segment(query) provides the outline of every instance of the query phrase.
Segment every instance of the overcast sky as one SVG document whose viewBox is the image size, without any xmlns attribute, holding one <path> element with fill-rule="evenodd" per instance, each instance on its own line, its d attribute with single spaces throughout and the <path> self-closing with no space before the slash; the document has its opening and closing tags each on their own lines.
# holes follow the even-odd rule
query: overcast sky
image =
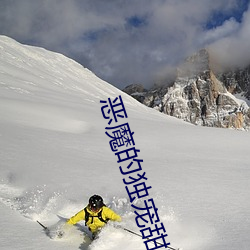
<svg viewBox="0 0 250 250">
<path fill-rule="evenodd" d="M 219 59 L 225 63 L 250 63 L 250 15 L 249 0 L 0 0 L 0 34 L 9 36 L 22 43 L 44 47 L 50 50 L 60 52 L 74 59 L 103 79 L 120 88 L 132 83 L 142 83 L 147 87 L 151 84 L 165 78 L 170 69 L 177 65 L 180 61 L 201 48 L 211 46 Z"/>
</svg>

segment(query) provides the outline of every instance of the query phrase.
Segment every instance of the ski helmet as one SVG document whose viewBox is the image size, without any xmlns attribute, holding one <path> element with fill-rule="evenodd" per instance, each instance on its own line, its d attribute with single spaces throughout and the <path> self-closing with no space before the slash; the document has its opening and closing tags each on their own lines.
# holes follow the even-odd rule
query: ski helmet
<svg viewBox="0 0 250 250">
<path fill-rule="evenodd" d="M 90 197 L 89 201 L 89 205 L 92 211 L 93 210 L 98 210 L 103 207 L 104 204 L 103 201 L 102 197 L 98 195 L 94 195 Z"/>
</svg>

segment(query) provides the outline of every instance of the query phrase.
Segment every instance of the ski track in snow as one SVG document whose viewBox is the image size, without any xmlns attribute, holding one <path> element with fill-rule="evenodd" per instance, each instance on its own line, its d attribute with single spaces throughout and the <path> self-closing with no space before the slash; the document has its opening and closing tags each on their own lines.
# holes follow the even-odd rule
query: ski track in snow
<svg viewBox="0 0 250 250">
<path fill-rule="evenodd" d="M 10 101 L 6 100 L 2 102 L 0 108 L 0 112 L 8 107 L 9 113 L 2 117 L 3 122 L 5 120 L 9 122 L 13 122 L 30 127 L 44 129 L 61 132 L 71 133 L 75 134 L 84 133 L 88 132 L 91 128 L 88 122 L 82 120 L 78 120 L 66 115 L 67 110 L 63 110 L 58 108 L 52 108 L 48 105 L 34 104 L 31 107 L 30 103 Z M 20 114 L 20 107 L 23 110 Z"/>
<path fill-rule="evenodd" d="M 90 236 L 83 222 L 81 222 L 75 226 L 67 229 L 62 239 L 57 237 L 57 232 L 64 228 L 66 219 L 56 215 L 58 214 L 62 214 L 70 216 L 81 207 L 81 205 L 64 199 L 63 195 L 58 193 L 49 194 L 46 186 L 38 187 L 26 191 L 13 186 L 9 183 L 2 182 L 0 185 L 0 202 L 11 209 L 18 212 L 22 216 L 35 222 L 37 220 L 45 222 L 50 231 L 48 235 L 52 240 L 63 242 L 71 246 L 79 246 L 79 249 L 85 250 L 110 249 L 116 248 L 118 244 L 110 242 L 110 237 L 116 242 L 127 237 L 131 242 L 132 237 L 121 229 L 114 229 L 114 227 L 108 225 L 101 233 L 98 239 L 93 242 L 89 238 Z M 130 204 L 126 198 L 118 198 L 113 197 L 108 205 L 109 207 L 118 209 L 123 212 L 122 217 L 131 221 L 134 215 L 130 208 Z M 137 249 L 142 249 L 142 243 L 140 239 L 135 238 L 133 241 L 133 246 Z"/>
<path fill-rule="evenodd" d="M 93 242 L 90 240 L 88 231 L 83 222 L 73 227 L 65 229 L 64 227 L 66 219 L 73 215 L 74 211 L 81 209 L 82 204 L 66 200 L 62 194 L 58 193 L 50 193 L 46 185 L 28 190 L 23 190 L 11 185 L 11 183 L 4 183 L 3 180 L 0 186 L 0 200 L 4 205 L 17 212 L 26 219 L 36 222 L 38 220 L 45 223 L 48 227 L 50 231 L 48 235 L 52 240 L 62 242 L 72 247 L 79 246 L 79 249 L 86 250 L 97 250 L 101 249 L 104 250 L 115 249 L 124 247 L 124 239 L 128 241 L 132 249 L 144 250 L 145 248 L 141 238 L 130 234 L 121 229 L 114 228 L 113 224 L 106 226 L 101 232 L 97 240 Z M 131 225 L 133 225 L 132 230 L 138 233 L 138 229 L 135 225 L 134 220 L 134 214 L 131 209 L 131 203 L 125 198 L 120 198 L 112 197 L 107 205 L 113 209 L 119 210 L 124 220 L 121 224 L 123 227 L 131 229 Z M 168 215 L 162 216 L 163 221 L 176 224 L 177 220 L 176 216 L 173 211 L 170 210 Z M 65 235 L 61 239 L 57 237 L 58 232 L 64 228 L 65 231 Z M 142 206 L 142 202 L 139 200 L 134 203 L 138 206 Z M 177 226 L 175 230 L 179 230 Z M 63 216 L 56 216 L 62 214 Z"/>
<path fill-rule="evenodd" d="M 19 188 L 14 187 L 9 184 L 2 183 L 0 186 L 0 201 L 4 204 L 12 209 L 17 211 L 23 216 L 34 221 L 39 218 L 44 219 L 57 207 L 57 203 L 59 203 L 60 198 L 60 194 L 56 193 L 47 196 L 45 191 L 46 187 L 42 187 L 31 190 L 27 190 L 25 191 Z"/>
<path fill-rule="evenodd" d="M 0 201 L 9 208 L 16 211 L 22 216 L 35 222 L 38 220 L 45 223 L 45 225 L 49 227 L 50 232 L 48 236 L 53 240 L 63 242 L 71 246 L 79 246 L 79 249 L 86 250 L 104 250 L 115 249 L 124 247 L 124 238 L 128 241 L 132 249 L 144 250 L 145 248 L 141 238 L 130 234 L 125 231 L 113 227 L 112 224 L 105 227 L 100 234 L 98 239 L 93 242 L 89 239 L 87 229 L 82 222 L 71 228 L 66 230 L 62 239 L 57 238 L 57 233 L 64 227 L 66 219 L 73 215 L 75 210 L 76 211 L 82 208 L 82 204 L 64 199 L 63 193 L 50 192 L 46 185 L 28 190 L 24 190 L 13 186 L 9 183 L 0 183 Z M 184 235 L 181 244 L 192 247 L 195 243 L 189 242 L 190 238 L 199 237 L 197 229 L 204 230 L 207 229 L 200 224 L 198 224 L 193 228 L 186 224 L 180 223 L 176 214 L 170 207 L 166 213 L 161 218 L 171 229 L 171 231 L 179 235 L 183 234 L 183 230 L 187 230 L 186 235 Z M 119 210 L 125 222 L 122 222 L 122 226 L 129 228 L 138 233 L 138 229 L 135 225 L 134 218 L 134 214 L 131 209 L 131 203 L 125 198 L 120 198 L 112 197 L 107 205 L 113 209 Z M 133 204 L 139 206 L 143 206 L 142 201 L 138 200 Z M 196 246 L 204 244 L 204 239 L 200 243 L 197 238 L 195 242 Z M 57 217 L 57 214 L 62 216 Z M 156 200 L 161 197 L 159 196 Z"/>
</svg>

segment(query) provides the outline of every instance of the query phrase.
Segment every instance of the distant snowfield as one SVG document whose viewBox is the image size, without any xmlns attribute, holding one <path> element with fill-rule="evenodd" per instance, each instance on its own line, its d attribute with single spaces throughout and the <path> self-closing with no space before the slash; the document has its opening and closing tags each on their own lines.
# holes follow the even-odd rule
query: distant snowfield
<svg viewBox="0 0 250 250">
<path fill-rule="evenodd" d="M 60 222 L 58 215 L 67 218 L 79 211 L 87 204 L 89 196 L 96 193 L 102 195 L 107 205 L 123 216 L 122 226 L 138 232 L 133 213 L 116 159 L 109 147 L 109 139 L 105 134 L 106 120 L 102 117 L 100 100 L 122 96 L 128 115 L 127 120 L 134 134 L 136 148 L 140 149 L 139 155 L 143 162 L 142 167 L 148 179 L 147 183 L 152 186 L 150 193 L 159 209 L 159 215 L 166 228 L 172 247 L 180 247 L 184 250 L 224 250 L 233 249 L 248 250 L 250 246 L 250 158 L 249 154 L 250 136 L 249 132 L 193 126 L 143 106 L 132 98 L 97 77 L 91 72 L 75 62 L 61 55 L 39 48 L 22 45 L 7 37 L 0 36 L 0 199 L 1 222 L 0 249 L 45 249 L 134 250 L 147 249 L 141 239 L 109 224 L 102 232 L 99 239 L 92 243 L 83 234 L 83 223 L 70 229 L 63 239 L 49 239 L 35 220 L 39 220 L 52 228 Z"/>
</svg>

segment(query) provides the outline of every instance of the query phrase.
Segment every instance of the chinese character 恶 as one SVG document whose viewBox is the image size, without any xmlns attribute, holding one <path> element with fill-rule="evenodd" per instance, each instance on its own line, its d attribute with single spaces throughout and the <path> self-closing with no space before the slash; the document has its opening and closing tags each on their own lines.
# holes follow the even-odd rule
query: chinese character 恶
<svg viewBox="0 0 250 250">
<path fill-rule="evenodd" d="M 127 118 L 127 114 L 121 96 L 118 97 L 120 98 L 116 97 L 112 102 L 110 98 L 108 98 L 108 101 L 104 101 L 102 100 L 99 102 L 105 104 L 101 109 L 103 117 L 106 119 L 110 119 L 109 120 L 108 124 L 110 125 L 114 118 L 115 122 L 119 121 L 117 117 L 122 118 Z"/>
</svg>

